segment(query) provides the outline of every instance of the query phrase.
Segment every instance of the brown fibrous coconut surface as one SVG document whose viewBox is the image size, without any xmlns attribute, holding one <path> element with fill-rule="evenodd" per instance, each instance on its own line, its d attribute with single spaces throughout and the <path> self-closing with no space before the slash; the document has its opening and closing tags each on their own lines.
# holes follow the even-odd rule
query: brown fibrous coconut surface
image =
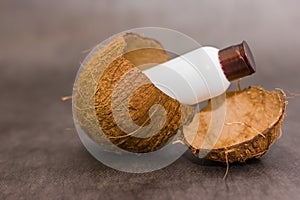
<svg viewBox="0 0 300 200">
<path fill-rule="evenodd" d="M 77 122 L 84 131 L 94 140 L 109 150 L 114 145 L 127 151 L 142 153 L 154 151 L 162 147 L 172 139 L 176 134 L 183 123 L 185 123 L 194 110 L 192 106 L 181 105 L 177 100 L 173 99 L 162 92 L 154 86 L 141 70 L 160 63 L 166 62 L 169 58 L 166 52 L 158 42 L 152 39 L 129 33 L 116 37 L 105 46 L 96 51 L 84 65 L 82 72 L 79 76 L 75 89 L 73 100 L 73 104 L 76 111 Z M 153 107 L 160 104 L 161 108 Z M 116 118 L 121 119 L 117 124 Z"/>
</svg>

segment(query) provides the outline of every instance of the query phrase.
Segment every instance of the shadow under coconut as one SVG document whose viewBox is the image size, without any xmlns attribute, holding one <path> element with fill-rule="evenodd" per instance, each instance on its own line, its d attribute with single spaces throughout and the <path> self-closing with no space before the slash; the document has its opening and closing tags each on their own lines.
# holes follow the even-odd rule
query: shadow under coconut
<svg viewBox="0 0 300 200">
<path fill-rule="evenodd" d="M 226 169 L 226 163 L 219 162 L 210 160 L 209 159 L 196 157 L 196 156 L 192 154 L 192 152 L 188 150 L 188 151 L 185 152 L 183 156 L 185 158 L 191 162 L 198 165 L 202 166 L 221 167 L 225 167 Z M 234 162 L 236 163 L 231 163 L 228 165 L 233 166 L 237 166 L 252 165 L 256 165 L 261 163 L 261 160 L 258 158 L 251 158 L 244 163 Z"/>
</svg>

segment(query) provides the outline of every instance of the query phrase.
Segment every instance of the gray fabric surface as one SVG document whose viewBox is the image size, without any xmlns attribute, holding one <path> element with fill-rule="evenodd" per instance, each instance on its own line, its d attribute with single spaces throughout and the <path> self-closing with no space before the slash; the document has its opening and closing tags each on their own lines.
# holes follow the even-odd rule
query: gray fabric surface
<svg viewBox="0 0 300 200">
<path fill-rule="evenodd" d="M 242 165 L 231 165 L 227 181 L 222 180 L 225 170 L 225 165 L 195 159 L 188 152 L 173 164 L 163 169 L 154 172 L 142 174 L 129 174 L 110 169 L 96 160 L 85 150 L 74 129 L 70 102 L 61 102 L 59 97 L 71 94 L 72 86 L 80 61 L 87 55 L 81 52 L 91 47 L 117 32 L 138 26 L 158 26 L 172 28 L 186 33 L 202 44 L 208 44 L 220 47 L 239 42 L 244 39 L 248 41 L 254 52 L 258 68 L 257 74 L 244 80 L 241 86 L 261 85 L 268 89 L 279 87 L 300 94 L 299 81 L 300 70 L 299 55 L 300 50 L 299 27 L 300 16 L 298 1 L 249 1 L 243 3 L 236 1 L 181 1 L 117 1 L 106 0 L 102 1 L 59 0 L 49 1 L 29 0 L 25 1 L 5 0 L 0 3 L 0 199 L 299 199 L 300 178 L 299 169 L 300 154 L 299 119 L 299 98 L 289 99 L 286 118 L 283 128 L 284 137 L 274 144 L 268 153 L 259 160 L 254 160 Z"/>
</svg>

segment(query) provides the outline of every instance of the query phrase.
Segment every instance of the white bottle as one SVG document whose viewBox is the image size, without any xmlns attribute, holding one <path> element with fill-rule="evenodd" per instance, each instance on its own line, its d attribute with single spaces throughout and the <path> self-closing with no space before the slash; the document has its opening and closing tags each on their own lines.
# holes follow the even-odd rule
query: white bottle
<svg viewBox="0 0 300 200">
<path fill-rule="evenodd" d="M 144 71 L 143 72 L 151 81 L 156 87 L 169 96 L 177 100 L 181 103 L 191 105 L 198 103 L 217 96 L 225 92 L 228 88 L 231 81 L 247 76 L 255 72 L 255 63 L 251 52 L 247 43 L 243 41 L 241 44 L 236 45 L 220 50 L 213 47 L 202 47 L 175 58 L 164 63 L 155 66 Z"/>
</svg>

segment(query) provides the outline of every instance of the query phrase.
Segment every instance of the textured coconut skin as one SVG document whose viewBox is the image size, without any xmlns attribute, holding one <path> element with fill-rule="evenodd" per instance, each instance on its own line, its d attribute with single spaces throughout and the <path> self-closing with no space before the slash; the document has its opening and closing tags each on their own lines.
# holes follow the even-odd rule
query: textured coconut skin
<svg viewBox="0 0 300 200">
<path fill-rule="evenodd" d="M 95 106 L 95 100 L 94 98 L 98 83 L 99 78 L 100 78 L 104 71 L 115 58 L 120 56 L 123 54 L 126 43 L 125 42 L 124 37 L 120 36 L 115 38 L 103 47 L 99 47 L 95 49 L 93 53 L 82 65 L 82 69 L 81 73 L 77 75 L 77 80 L 73 88 L 72 102 L 73 108 L 73 114 L 76 125 L 94 141 L 104 146 L 104 149 L 109 149 L 111 146 L 104 136 L 101 132 L 101 128 L 99 125 L 96 113 Z"/>
<path fill-rule="evenodd" d="M 134 34 L 125 34 L 114 39 L 109 43 L 94 53 L 88 61 L 78 81 L 76 91 L 74 95 L 73 103 L 76 110 L 78 122 L 82 128 L 93 140 L 97 142 L 107 150 L 115 151 L 117 147 L 130 152 L 139 153 L 144 153 L 154 151 L 162 147 L 170 141 L 177 133 L 181 125 L 187 121 L 194 111 L 194 107 L 182 105 L 176 100 L 166 95 L 153 85 L 140 69 L 165 62 L 169 59 L 167 54 L 161 45 L 157 41 Z M 152 109 L 156 105 L 160 105 L 162 109 Z M 142 85 L 135 90 L 136 85 Z M 120 118 L 119 123 L 115 120 Z M 143 129 L 143 127 L 148 127 L 148 129 Z"/>
<path fill-rule="evenodd" d="M 251 139 L 237 144 L 231 145 L 221 148 L 214 148 L 210 150 L 204 149 L 195 148 L 195 145 L 192 145 L 186 142 L 190 148 L 193 154 L 202 158 L 204 154 L 206 158 L 213 161 L 231 163 L 238 162 L 242 163 L 249 159 L 254 158 L 258 158 L 265 154 L 268 150 L 271 145 L 275 142 L 278 137 L 278 133 L 281 127 L 282 122 L 283 123 L 286 106 L 285 95 L 283 91 L 274 91 L 278 96 L 280 104 L 280 112 L 276 117 L 276 121 L 266 129 Z M 250 91 L 257 90 L 261 92 L 268 92 L 259 87 L 250 87 L 240 92 L 246 92 Z M 255 124 L 252 125 L 255 126 Z"/>
<path fill-rule="evenodd" d="M 95 107 L 99 123 L 102 128 L 102 130 L 111 142 L 123 149 L 132 152 L 149 152 L 157 149 L 168 142 L 177 132 L 181 124 L 181 110 L 179 102 L 169 97 L 156 88 L 140 70 L 123 57 L 119 57 L 108 68 L 100 79 L 95 97 Z M 162 127 L 160 131 L 153 136 L 144 138 L 135 137 L 142 129 L 134 129 L 129 132 L 126 132 L 121 129 L 115 121 L 115 117 L 123 118 L 122 125 L 127 126 L 126 116 L 127 112 L 122 111 L 122 106 L 126 106 L 126 101 L 123 99 L 130 95 L 129 106 L 128 106 L 130 117 L 137 125 L 142 126 L 148 125 L 151 123 L 153 126 Z M 148 113 L 151 107 L 156 104 L 159 104 L 163 106 L 167 115 L 166 121 L 162 120 L 162 113 L 155 114 L 155 111 Z M 113 99 L 112 95 L 112 91 L 116 88 L 116 84 L 123 75 L 129 71 L 131 72 L 127 80 L 123 82 L 119 90 L 115 90 L 117 99 Z M 138 84 L 141 83 L 146 84 L 131 94 L 130 87 L 134 84 Z M 112 111 L 112 105 L 115 100 L 116 104 L 115 108 L 119 116 L 113 116 Z M 149 115 L 155 115 L 151 122 Z M 133 135 L 125 136 L 127 135 L 135 131 Z M 126 128 L 131 129 L 131 127 Z M 149 135 L 151 130 L 150 128 Z"/>
</svg>

